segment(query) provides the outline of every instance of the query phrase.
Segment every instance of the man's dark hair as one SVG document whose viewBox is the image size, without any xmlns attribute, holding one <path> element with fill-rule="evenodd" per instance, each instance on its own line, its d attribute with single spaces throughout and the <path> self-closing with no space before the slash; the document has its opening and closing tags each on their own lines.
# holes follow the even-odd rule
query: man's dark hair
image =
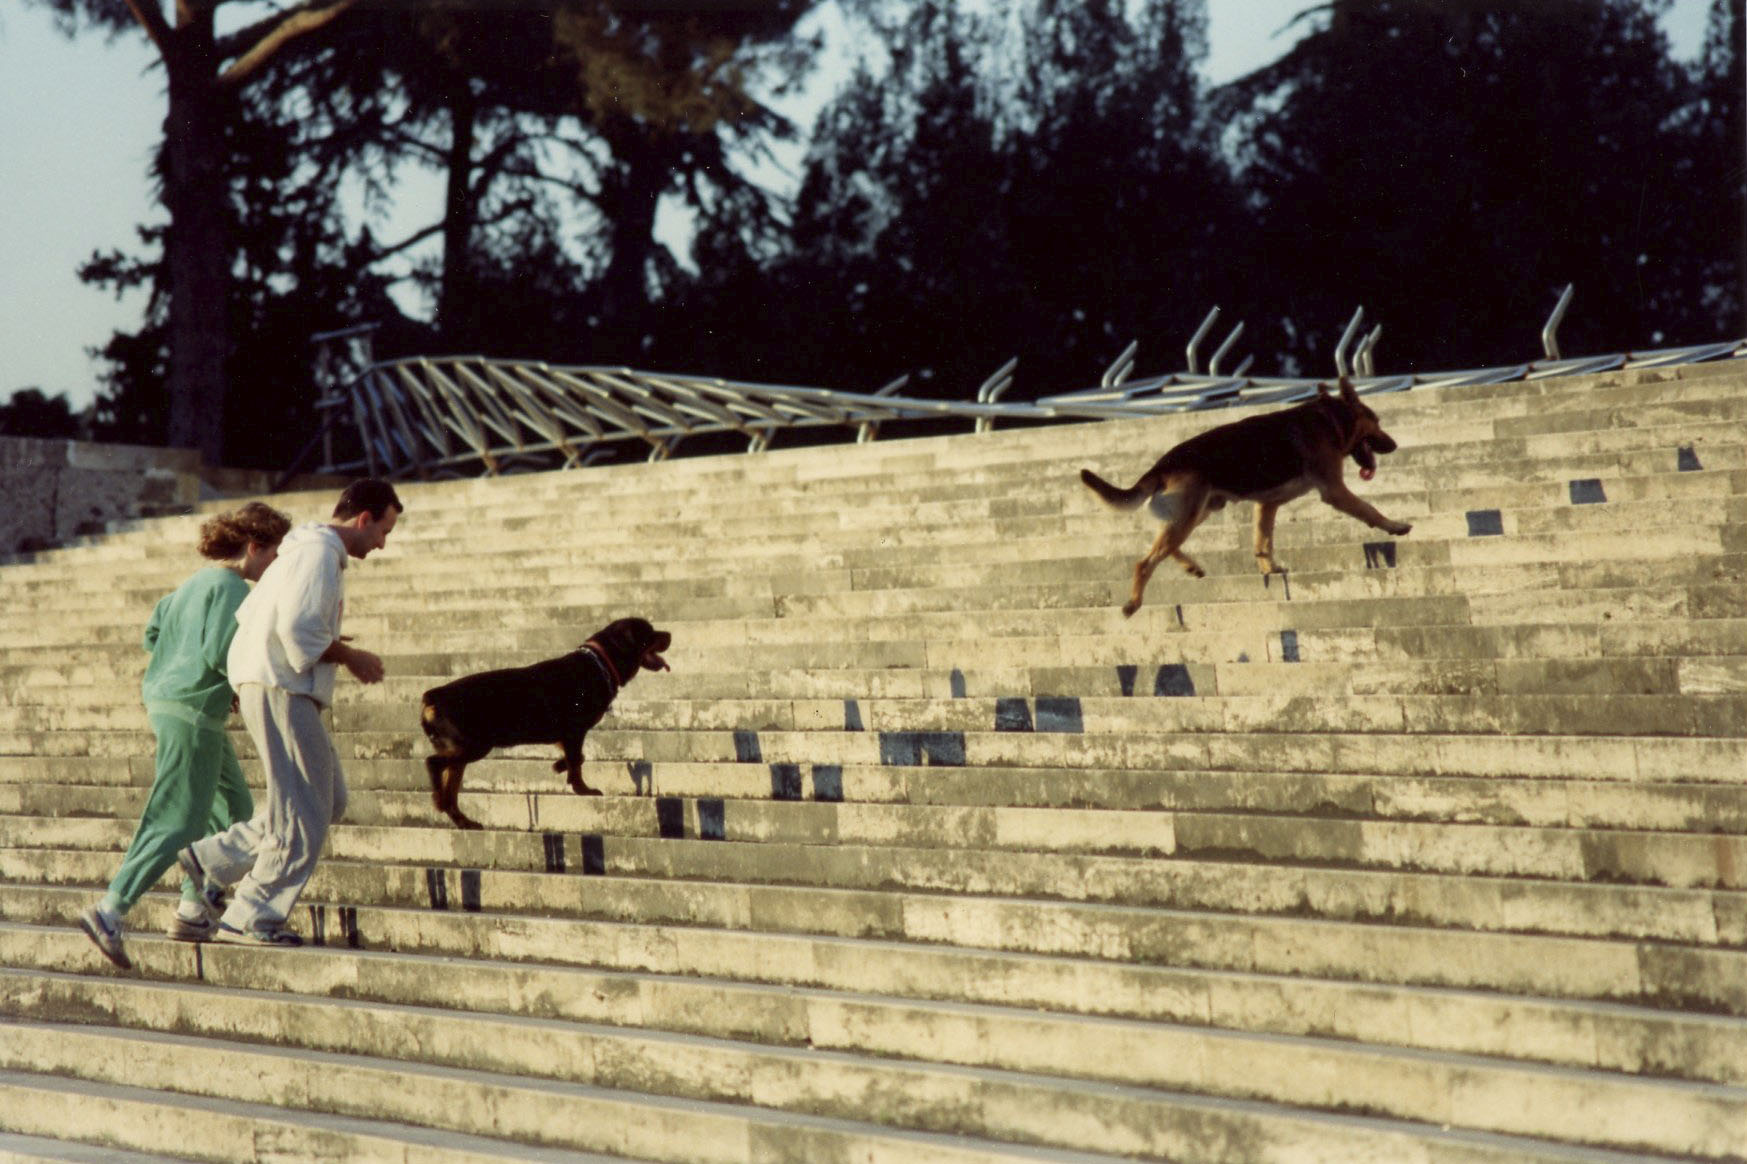
<svg viewBox="0 0 1747 1164">
<path fill-rule="evenodd" d="M 404 507 L 391 484 L 386 481 L 372 478 L 355 481 L 343 491 L 334 509 L 332 516 L 337 519 L 346 520 L 367 512 L 373 522 L 380 522 L 391 507 L 397 512 L 404 512 Z"/>
</svg>

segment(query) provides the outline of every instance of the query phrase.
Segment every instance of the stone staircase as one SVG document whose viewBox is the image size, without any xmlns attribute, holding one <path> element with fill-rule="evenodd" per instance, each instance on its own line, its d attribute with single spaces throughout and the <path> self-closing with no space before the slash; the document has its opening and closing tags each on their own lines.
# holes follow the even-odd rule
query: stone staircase
<svg viewBox="0 0 1747 1164">
<path fill-rule="evenodd" d="M 347 632 L 384 656 L 390 678 L 368 689 L 343 677 L 333 717 L 353 796 L 293 924 L 321 944 L 294 951 L 188 946 L 158 936 L 174 905 L 169 876 L 129 917 L 133 974 L 115 972 L 72 923 L 117 865 L 152 776 L 138 637 L 153 602 L 193 570 L 196 517 L 159 519 L 0 570 L 0 1158 L 792 1161 L 1603 1161 L 1747 1158 L 1747 364 L 1724 364 L 1373 397 L 1400 449 L 1360 491 L 1415 531 L 1391 540 L 1307 498 L 1281 511 L 1276 545 L 1286 578 L 1254 575 L 1247 505 L 1216 515 L 1190 543 L 1207 579 L 1162 567 L 1135 619 L 1118 611 L 1149 520 L 1104 509 L 1074 478 L 1084 465 L 1126 484 L 1172 442 L 1231 417 L 1217 413 L 404 487 L 408 509 L 389 547 L 349 573 Z M 456 831 L 430 807 L 417 696 L 442 678 L 550 657 L 628 613 L 673 631 L 672 673 L 639 676 L 588 740 L 586 778 L 608 796 L 575 798 L 549 768 L 556 749 L 513 749 L 470 767 L 461 802 L 487 829 Z M 326 514 L 325 492 L 278 499 L 300 521 Z"/>
</svg>

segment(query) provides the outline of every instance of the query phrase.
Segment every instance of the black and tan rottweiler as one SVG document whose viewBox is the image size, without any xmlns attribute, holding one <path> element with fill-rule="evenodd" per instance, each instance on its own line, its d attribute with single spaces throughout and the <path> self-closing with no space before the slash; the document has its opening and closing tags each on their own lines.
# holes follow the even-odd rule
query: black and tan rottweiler
<svg viewBox="0 0 1747 1164">
<path fill-rule="evenodd" d="M 1155 568 L 1166 556 L 1176 559 L 1193 577 L 1205 576 L 1201 567 L 1181 550 L 1182 545 L 1205 516 L 1233 500 L 1255 501 L 1255 555 L 1262 574 L 1285 572 L 1272 557 L 1275 515 L 1280 506 L 1315 489 L 1327 504 L 1391 535 L 1406 535 L 1413 526 L 1390 519 L 1349 490 L 1342 477 L 1342 462 L 1349 455 L 1359 467 L 1361 479 L 1370 480 L 1376 469 L 1376 455 L 1394 452 L 1398 444 L 1381 428 L 1380 421 L 1343 376 L 1336 395 L 1320 384 L 1316 398 L 1292 407 L 1219 426 L 1174 446 L 1129 489 L 1118 488 L 1085 469 L 1080 479 L 1111 506 L 1130 510 L 1147 503 L 1165 525 L 1151 549 L 1136 565 L 1131 596 L 1122 611 L 1131 616 L 1142 604 L 1143 592 Z"/>
<path fill-rule="evenodd" d="M 495 670 L 464 677 L 424 692 L 420 722 L 436 753 L 425 759 L 435 806 L 461 828 L 482 827 L 460 810 L 457 803 L 465 766 L 498 747 L 551 742 L 563 748 L 563 757 L 553 765 L 554 771 L 567 771 L 570 788 L 578 794 L 599 795 L 580 776 L 584 735 L 602 718 L 620 689 L 642 669 L 669 670 L 660 653 L 669 649 L 672 636 L 639 617 L 614 620 L 574 652 L 525 667 Z"/>
</svg>

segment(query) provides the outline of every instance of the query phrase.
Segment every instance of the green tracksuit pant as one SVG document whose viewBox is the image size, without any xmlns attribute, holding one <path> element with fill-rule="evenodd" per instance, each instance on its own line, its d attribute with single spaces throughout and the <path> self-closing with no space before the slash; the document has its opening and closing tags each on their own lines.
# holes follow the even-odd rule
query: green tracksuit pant
<svg viewBox="0 0 1747 1164">
<path fill-rule="evenodd" d="M 177 859 L 180 848 L 253 815 L 253 801 L 233 746 L 224 731 L 169 715 L 149 714 L 149 721 L 156 737 L 155 780 L 132 841 L 121 866 L 109 886 L 108 901 L 120 913 L 126 913 Z M 185 900 L 199 902 L 199 889 L 185 876 L 181 893 Z"/>
</svg>

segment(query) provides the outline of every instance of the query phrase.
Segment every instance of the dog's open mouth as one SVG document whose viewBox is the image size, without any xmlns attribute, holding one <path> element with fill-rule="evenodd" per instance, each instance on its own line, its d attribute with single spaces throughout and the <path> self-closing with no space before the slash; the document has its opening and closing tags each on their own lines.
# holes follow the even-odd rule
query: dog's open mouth
<svg viewBox="0 0 1747 1164">
<path fill-rule="evenodd" d="M 1353 460 L 1358 465 L 1360 478 L 1367 481 L 1372 479 L 1376 471 L 1377 463 L 1368 439 L 1361 439 L 1355 446 L 1350 454 Z"/>
<path fill-rule="evenodd" d="M 660 652 L 665 650 L 670 646 L 671 636 L 663 634 L 659 640 L 650 644 L 642 654 L 640 664 L 643 669 L 653 671 L 657 670 L 666 671 L 671 670 Z"/>
</svg>

